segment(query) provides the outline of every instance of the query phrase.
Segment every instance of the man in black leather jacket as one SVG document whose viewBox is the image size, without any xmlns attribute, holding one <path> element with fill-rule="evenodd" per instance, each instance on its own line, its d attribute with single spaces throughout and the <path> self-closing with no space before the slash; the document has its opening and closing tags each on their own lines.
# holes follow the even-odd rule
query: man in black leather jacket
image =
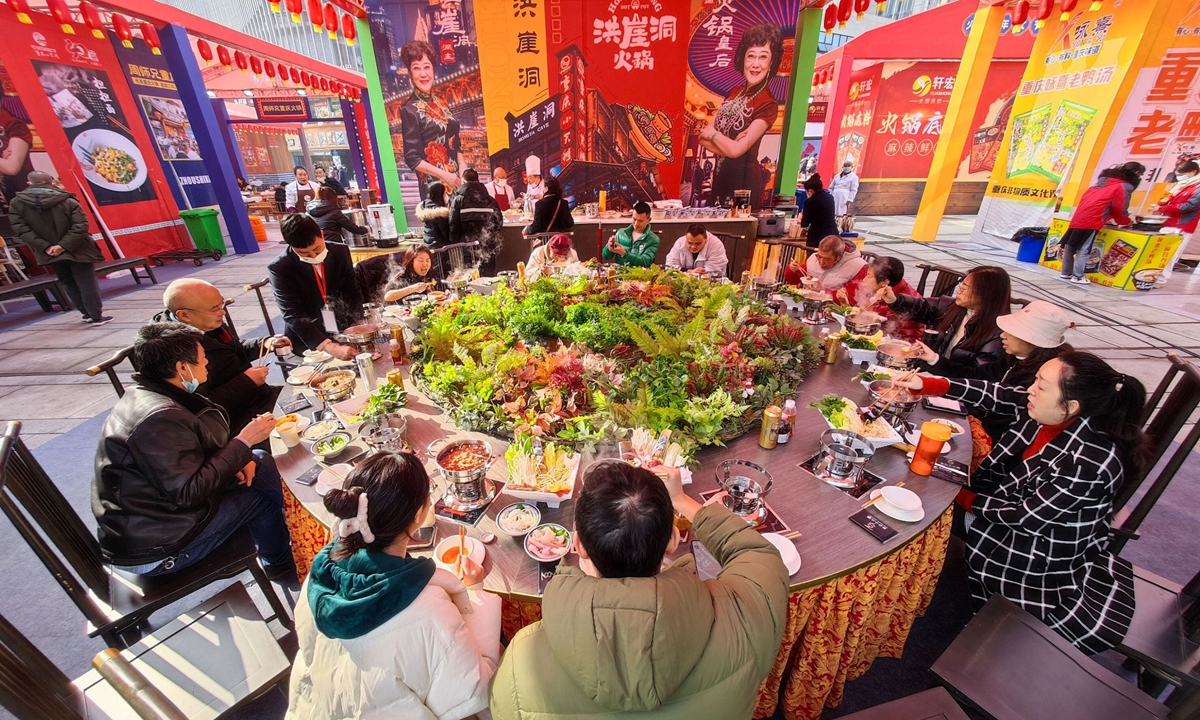
<svg viewBox="0 0 1200 720">
<path fill-rule="evenodd" d="M 281 480 L 270 453 L 250 448 L 268 437 L 275 424 L 269 413 L 253 419 L 236 437 L 230 437 L 228 420 L 223 409 L 193 391 L 207 379 L 207 364 L 199 331 L 180 323 L 157 323 L 141 328 L 133 349 L 134 384 L 118 402 L 104 424 L 96 456 L 91 507 L 98 521 L 98 537 L 105 562 L 138 574 L 158 575 L 178 571 L 201 560 L 242 526 L 249 527 L 268 575 L 278 577 L 293 568 L 289 536 L 284 518 Z"/>
<path fill-rule="evenodd" d="M 179 321 L 202 332 L 201 342 L 208 362 L 208 379 L 198 388 L 197 392 L 223 407 L 229 415 L 230 432 L 239 433 L 256 415 L 273 412 L 281 387 L 266 384 L 269 366 L 253 364 L 265 352 L 270 352 L 278 342 L 287 345 L 287 340 L 268 337 L 237 341 L 226 326 L 224 320 L 226 313 L 224 296 L 219 289 L 206 281 L 192 278 L 182 278 L 169 283 L 163 298 L 166 309 L 154 317 L 154 322 Z"/>
<path fill-rule="evenodd" d="M 502 242 L 503 215 L 495 199 L 489 195 L 485 186 L 479 182 L 477 171 L 469 168 L 463 174 L 464 183 L 453 192 L 448 202 L 450 237 L 452 244 L 479 241 L 480 272 L 488 276 L 494 275 L 495 263 L 494 257 Z"/>
</svg>

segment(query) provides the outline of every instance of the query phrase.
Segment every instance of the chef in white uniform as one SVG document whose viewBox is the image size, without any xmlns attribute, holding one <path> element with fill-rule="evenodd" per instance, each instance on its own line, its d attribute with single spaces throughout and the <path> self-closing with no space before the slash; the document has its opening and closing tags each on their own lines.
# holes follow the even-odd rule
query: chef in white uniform
<svg viewBox="0 0 1200 720">
<path fill-rule="evenodd" d="M 843 165 L 842 172 L 833 178 L 829 186 L 829 190 L 834 199 L 835 207 L 835 216 L 840 217 L 848 215 L 848 204 L 854 202 L 859 188 L 860 178 L 854 171 L 854 158 L 847 158 Z"/>
<path fill-rule="evenodd" d="M 525 197 L 536 201 L 543 198 L 545 191 L 545 187 L 541 172 L 541 160 L 536 156 L 528 156 L 525 162 L 525 178 L 526 184 Z"/>
</svg>

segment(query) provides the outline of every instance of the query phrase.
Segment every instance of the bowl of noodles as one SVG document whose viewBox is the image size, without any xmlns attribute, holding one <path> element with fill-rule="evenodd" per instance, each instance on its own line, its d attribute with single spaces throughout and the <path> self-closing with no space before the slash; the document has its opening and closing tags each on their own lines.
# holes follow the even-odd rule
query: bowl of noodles
<svg viewBox="0 0 1200 720">
<path fill-rule="evenodd" d="M 72 148 L 88 181 L 97 187 L 120 192 L 131 192 L 141 187 L 147 179 L 147 167 L 140 151 L 134 142 L 125 136 L 106 129 L 89 129 L 78 135 L 72 143 Z"/>
</svg>

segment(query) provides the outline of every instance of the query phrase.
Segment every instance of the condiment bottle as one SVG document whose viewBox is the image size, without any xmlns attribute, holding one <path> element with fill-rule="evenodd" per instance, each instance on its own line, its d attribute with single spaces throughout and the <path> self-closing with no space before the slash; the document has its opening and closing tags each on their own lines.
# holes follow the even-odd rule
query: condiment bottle
<svg viewBox="0 0 1200 720">
<path fill-rule="evenodd" d="M 838 334 L 834 333 L 830 333 L 825 336 L 824 355 L 824 362 L 828 364 L 834 364 L 837 359 L 837 354 Z"/>
<path fill-rule="evenodd" d="M 274 336 L 275 342 L 274 353 L 281 358 L 286 357 L 291 354 L 292 350 L 291 344 L 285 334 L 278 334 Z"/>
<path fill-rule="evenodd" d="M 777 443 L 782 444 L 789 442 L 794 426 L 796 414 L 796 401 L 792 399 L 787 399 L 782 412 L 777 435 Z"/>
<path fill-rule="evenodd" d="M 526 281 L 526 267 L 524 261 L 518 261 L 517 265 L 518 285 L 524 285 Z"/>
<path fill-rule="evenodd" d="M 760 447 L 767 449 L 773 449 L 777 446 L 778 433 L 782 412 L 778 406 L 773 405 L 766 408 L 763 412 L 763 416 L 759 441 Z"/>
<path fill-rule="evenodd" d="M 403 376 L 403 372 L 397 368 L 388 371 L 386 375 L 387 382 L 402 389 L 405 389 L 405 382 Z"/>
<path fill-rule="evenodd" d="M 403 364 L 405 360 L 405 343 L 402 327 L 397 326 L 390 329 L 391 337 L 389 344 L 389 352 L 394 366 L 399 366 Z"/>
</svg>

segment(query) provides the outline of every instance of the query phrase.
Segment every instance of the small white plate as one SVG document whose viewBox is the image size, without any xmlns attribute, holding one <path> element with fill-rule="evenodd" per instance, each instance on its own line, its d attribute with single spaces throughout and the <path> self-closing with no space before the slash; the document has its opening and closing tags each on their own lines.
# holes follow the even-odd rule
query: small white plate
<svg viewBox="0 0 1200 720">
<path fill-rule="evenodd" d="M 905 435 L 905 440 L 914 447 L 918 445 L 921 435 L 920 430 L 916 430 Z M 941 454 L 946 454 L 952 449 L 952 445 L 951 441 L 947 441 L 942 445 Z"/>
<path fill-rule="evenodd" d="M 794 575 L 801 569 L 802 559 L 793 542 L 776 533 L 762 533 L 762 537 L 776 547 L 782 558 L 790 576 Z"/>
<path fill-rule="evenodd" d="M 306 351 L 304 355 L 304 363 L 309 364 L 317 364 L 326 362 L 332 359 L 332 355 L 323 351 L 319 351 L 310 353 Z"/>
<path fill-rule="evenodd" d="M 952 436 L 962 435 L 965 431 L 964 428 L 956 422 L 942 418 L 936 418 L 929 420 L 932 422 L 949 426 L 952 431 Z"/>
<path fill-rule="evenodd" d="M 298 417 L 296 421 L 297 429 L 298 434 L 302 434 L 305 429 L 310 425 L 312 421 L 309 417 L 296 413 Z M 278 425 L 270 433 L 272 437 L 279 437 L 278 429 Z"/>
<path fill-rule="evenodd" d="M 886 499 L 882 499 L 867 509 L 876 509 L 892 518 L 905 522 L 919 522 L 926 516 L 923 507 L 915 512 L 909 512 L 903 511 L 888 503 Z M 880 497 L 880 489 L 877 488 L 871 492 L 870 497 L 873 500 Z"/>
</svg>

